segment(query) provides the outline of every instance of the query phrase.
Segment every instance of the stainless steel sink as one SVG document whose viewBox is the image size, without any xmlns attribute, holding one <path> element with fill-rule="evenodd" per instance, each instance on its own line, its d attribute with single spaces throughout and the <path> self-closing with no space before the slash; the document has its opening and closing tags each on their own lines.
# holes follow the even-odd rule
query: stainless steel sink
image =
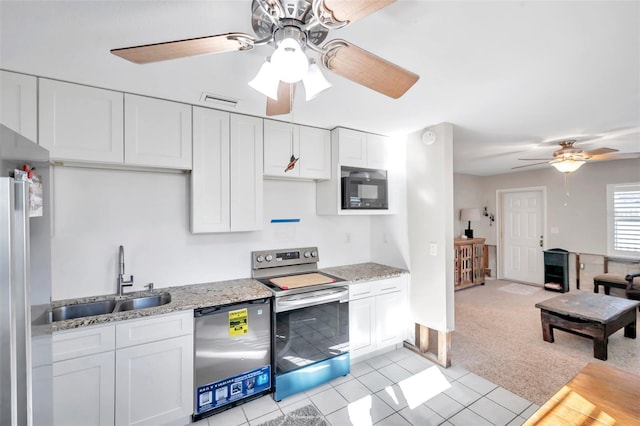
<svg viewBox="0 0 640 426">
<path fill-rule="evenodd" d="M 69 305 L 57 307 L 52 310 L 52 322 L 61 321 L 91 316 L 102 315 L 111 313 L 129 311 L 161 306 L 171 302 L 171 294 L 167 292 L 160 294 L 147 296 L 143 296 L 121 300 L 107 300 Z"/>
<path fill-rule="evenodd" d="M 105 300 L 93 302 L 83 303 L 58 307 L 52 310 L 52 321 L 60 321 L 84 317 L 90 316 L 107 314 L 113 312 L 116 305 L 116 300 Z"/>
<path fill-rule="evenodd" d="M 170 293 L 164 293 L 162 294 L 149 296 L 139 297 L 131 299 L 121 301 L 116 308 L 115 312 L 135 310 L 148 308 L 155 307 L 167 304 L 171 301 L 171 297 Z"/>
</svg>

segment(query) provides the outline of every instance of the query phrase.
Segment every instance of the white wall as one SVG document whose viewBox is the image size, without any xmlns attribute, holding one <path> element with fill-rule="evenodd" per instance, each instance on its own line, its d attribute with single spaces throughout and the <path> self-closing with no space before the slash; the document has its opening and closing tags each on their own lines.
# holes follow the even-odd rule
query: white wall
<svg viewBox="0 0 640 426">
<path fill-rule="evenodd" d="M 453 272 L 454 274 L 453 253 L 453 128 L 448 122 L 429 127 L 437 133 L 436 142 L 431 145 L 425 145 L 421 140 L 421 131 L 409 135 L 407 139 L 407 209 L 411 275 L 410 298 L 414 321 L 432 329 L 443 331 L 453 330 L 454 323 Z M 433 255 L 430 250 L 433 243 L 436 247 L 437 253 Z"/>
<path fill-rule="evenodd" d="M 321 269 L 325 267 L 371 261 L 371 229 L 369 216 L 315 216 L 315 184 L 311 182 L 264 180 L 264 230 L 256 232 L 193 235 L 189 231 L 189 179 L 188 175 L 63 167 L 54 167 L 53 176 L 54 217 L 52 244 L 52 292 L 54 300 L 114 293 L 116 289 L 118 246 L 125 245 L 126 274 L 133 274 L 135 279 L 134 290 L 141 290 L 146 283 L 153 282 L 157 288 L 250 277 L 250 252 L 255 250 L 315 245 L 319 247 Z M 270 224 L 273 218 L 301 218 L 299 224 Z M 350 235 L 350 243 L 344 242 L 347 231 Z"/>
<path fill-rule="evenodd" d="M 461 207 L 463 202 L 476 203 L 477 208 L 488 204 L 488 211 L 496 214 L 496 191 L 502 189 L 537 187 L 545 187 L 547 192 L 547 224 L 545 248 L 562 248 L 570 251 L 606 255 L 607 238 L 606 185 L 611 183 L 640 182 L 640 160 L 634 159 L 590 162 L 567 176 L 567 188 L 570 196 L 565 195 L 564 175 L 551 167 L 530 171 L 483 177 L 455 175 L 455 202 Z M 487 244 L 496 245 L 498 230 L 495 223 L 489 227 L 489 218 L 483 217 L 479 222 L 472 222 L 474 236 L 485 237 Z"/>
</svg>

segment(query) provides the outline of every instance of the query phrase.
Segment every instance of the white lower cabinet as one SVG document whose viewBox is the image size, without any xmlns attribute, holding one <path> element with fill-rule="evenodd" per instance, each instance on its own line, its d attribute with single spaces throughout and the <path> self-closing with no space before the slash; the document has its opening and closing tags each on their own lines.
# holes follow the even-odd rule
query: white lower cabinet
<svg viewBox="0 0 640 426">
<path fill-rule="evenodd" d="M 116 379 L 116 425 L 157 425 L 181 418 L 186 418 L 193 413 L 193 340 L 191 335 L 173 338 L 117 350 L 115 375 Z"/>
<path fill-rule="evenodd" d="M 399 277 L 350 285 L 349 322 L 350 350 L 351 358 L 355 359 L 362 356 L 403 342 L 407 336 L 407 329 L 405 322 L 408 317 L 407 276 L 403 275 Z"/>
<path fill-rule="evenodd" d="M 54 425 L 74 426 L 99 425 L 114 425 L 114 387 L 115 383 L 114 364 L 115 353 L 111 351 L 54 363 L 53 370 L 53 381 Z"/>
<path fill-rule="evenodd" d="M 69 330 L 53 334 L 53 411 L 54 425 L 82 426 L 87 425 L 114 425 L 115 359 L 115 327 L 110 325 Z"/>
<path fill-rule="evenodd" d="M 177 422 L 188 423 L 193 410 L 193 311 L 182 312 L 120 322 L 105 326 L 89 327 L 59 332 L 53 334 L 54 425 L 156 425 Z"/>
</svg>

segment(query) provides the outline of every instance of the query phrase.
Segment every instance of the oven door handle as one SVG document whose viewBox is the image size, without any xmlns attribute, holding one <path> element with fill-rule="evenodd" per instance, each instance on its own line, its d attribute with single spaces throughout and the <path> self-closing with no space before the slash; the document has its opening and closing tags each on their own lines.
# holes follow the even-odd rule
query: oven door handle
<svg viewBox="0 0 640 426">
<path fill-rule="evenodd" d="M 320 304 L 329 303 L 337 301 L 341 303 L 348 302 L 348 296 L 349 292 L 347 288 L 341 288 L 330 292 L 323 291 L 324 294 L 318 295 L 319 292 L 314 292 L 304 293 L 303 298 L 298 294 L 291 298 L 284 296 L 280 298 L 276 298 L 276 312 L 282 312 Z"/>
</svg>

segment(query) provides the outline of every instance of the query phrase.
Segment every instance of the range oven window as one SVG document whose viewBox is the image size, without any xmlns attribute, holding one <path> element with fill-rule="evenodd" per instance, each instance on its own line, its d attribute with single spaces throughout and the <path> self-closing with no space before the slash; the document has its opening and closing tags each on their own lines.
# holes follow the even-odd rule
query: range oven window
<svg viewBox="0 0 640 426">
<path fill-rule="evenodd" d="M 276 313 L 276 322 L 275 375 L 282 374 L 289 371 L 348 352 L 349 338 L 348 332 L 349 322 L 348 302 L 341 303 L 337 301 L 288 311 Z"/>
</svg>

